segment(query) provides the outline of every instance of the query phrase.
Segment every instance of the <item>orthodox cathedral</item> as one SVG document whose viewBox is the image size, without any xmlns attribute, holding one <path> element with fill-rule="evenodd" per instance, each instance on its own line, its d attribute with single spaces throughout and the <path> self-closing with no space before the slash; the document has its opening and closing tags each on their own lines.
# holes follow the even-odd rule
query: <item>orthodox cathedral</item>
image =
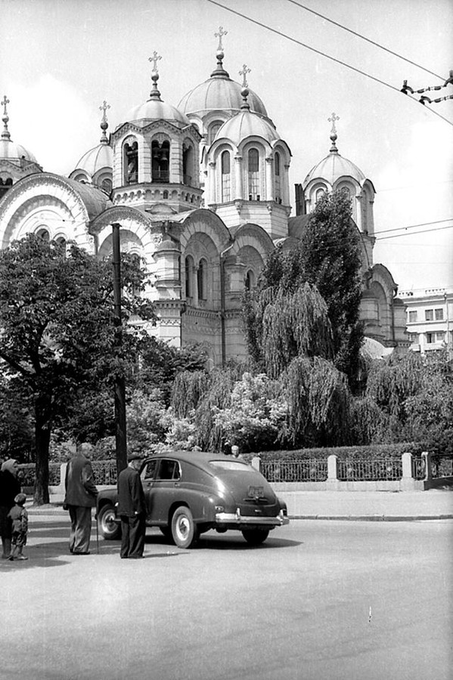
<svg viewBox="0 0 453 680">
<path fill-rule="evenodd" d="M 220 28 L 217 63 L 209 78 L 188 92 L 176 107 L 164 102 L 158 87 L 158 53 L 153 54 L 152 89 L 147 101 L 132 108 L 121 124 L 108 135 L 107 104 L 103 103 L 100 144 L 84 153 L 68 178 L 44 171 L 32 154 L 10 138 L 6 96 L 2 99 L 4 128 L 0 140 L 0 249 L 31 232 L 62 242 L 72 242 L 101 258 L 112 253 L 112 224 L 119 225 L 121 250 L 144 259 L 151 279 L 146 293 L 154 304 L 160 321 L 148 331 L 177 348 L 192 343 L 203 343 L 214 365 L 221 365 L 230 358 L 241 359 L 246 353 L 241 306 L 243 289 L 254 289 L 267 256 L 277 247 L 289 249 L 295 246 L 321 194 L 342 189 L 351 197 L 354 221 L 361 238 L 363 286 L 361 312 L 366 338 L 365 350 L 374 356 L 407 349 L 405 305 L 397 296 L 397 286 L 385 265 L 373 263 L 374 230 L 373 209 L 375 190 L 372 183 L 356 165 L 339 154 L 333 113 L 330 153 L 311 169 L 302 183 L 295 186 L 295 215 L 291 217 L 291 199 L 288 173 L 292 152 L 277 131 L 260 97 L 247 86 L 247 66 L 242 69 L 243 83 L 235 82 L 224 68 L 223 32 Z"/>
</svg>

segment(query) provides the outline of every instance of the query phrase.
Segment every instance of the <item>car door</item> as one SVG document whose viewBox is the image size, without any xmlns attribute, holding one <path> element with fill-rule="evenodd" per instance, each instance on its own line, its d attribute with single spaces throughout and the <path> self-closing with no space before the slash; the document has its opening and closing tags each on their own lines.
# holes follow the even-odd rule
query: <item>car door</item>
<svg viewBox="0 0 453 680">
<path fill-rule="evenodd" d="M 169 510 L 174 502 L 177 501 L 181 494 L 181 467 L 179 461 L 171 458 L 162 458 L 157 469 L 156 477 L 152 486 L 151 497 L 152 517 L 154 522 L 159 525 L 164 525 L 168 523 Z"/>
<path fill-rule="evenodd" d="M 152 523 L 155 519 L 155 506 L 153 489 L 156 481 L 159 462 L 158 458 L 147 461 L 141 475 L 142 484 L 145 496 L 147 520 L 148 523 Z"/>
</svg>

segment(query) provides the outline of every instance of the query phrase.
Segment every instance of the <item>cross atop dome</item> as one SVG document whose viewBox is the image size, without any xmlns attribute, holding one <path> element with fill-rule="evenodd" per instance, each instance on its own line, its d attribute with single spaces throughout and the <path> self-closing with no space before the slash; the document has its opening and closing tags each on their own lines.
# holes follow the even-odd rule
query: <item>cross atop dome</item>
<svg viewBox="0 0 453 680">
<path fill-rule="evenodd" d="M 222 38 L 223 36 L 228 34 L 228 31 L 224 31 L 222 26 L 219 27 L 219 32 L 214 33 L 214 36 L 219 38 L 219 43 L 217 48 L 218 52 L 223 52 Z"/>
<path fill-rule="evenodd" d="M 2 106 L 3 104 L 4 111 L 2 119 L 4 124 L 4 130 L 2 133 L 1 138 L 4 139 L 10 139 L 10 134 L 8 129 L 8 125 L 9 117 L 7 111 L 7 106 L 10 102 L 10 101 L 4 94 L 3 100 L 0 102 Z"/>
<path fill-rule="evenodd" d="M 229 74 L 224 70 L 223 66 L 224 50 L 222 40 L 223 36 L 227 35 L 228 31 L 223 30 L 221 25 L 218 32 L 214 33 L 214 35 L 218 40 L 218 45 L 216 53 L 217 63 L 217 68 L 211 73 L 211 77 L 215 76 L 217 77 L 228 78 Z"/>
<path fill-rule="evenodd" d="M 332 113 L 330 118 L 329 116 L 328 121 L 332 123 L 330 138 L 332 142 L 332 146 L 329 152 L 338 153 L 338 150 L 336 146 L 337 134 L 336 126 L 335 123 L 341 118 L 334 113 Z"/>
<path fill-rule="evenodd" d="M 159 74 L 157 68 L 157 62 L 163 58 L 154 50 L 153 56 L 149 57 L 149 61 L 154 63 L 153 64 L 152 74 L 151 78 L 153 82 L 153 89 L 150 94 L 150 98 L 159 99 L 160 101 L 160 93 L 157 86 L 157 82 L 159 78 Z"/>
<path fill-rule="evenodd" d="M 108 126 L 106 111 L 111 108 L 104 99 L 102 106 L 98 107 L 103 113 L 101 122 L 100 126 L 102 130 L 102 135 L 100 141 L 102 143 L 108 143 L 108 139 L 106 133 Z"/>
</svg>

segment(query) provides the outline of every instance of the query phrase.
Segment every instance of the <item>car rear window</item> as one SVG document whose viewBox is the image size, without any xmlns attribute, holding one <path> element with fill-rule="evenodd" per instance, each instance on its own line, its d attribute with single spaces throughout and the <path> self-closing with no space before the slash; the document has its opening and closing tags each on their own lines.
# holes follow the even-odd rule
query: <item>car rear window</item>
<svg viewBox="0 0 453 680">
<path fill-rule="evenodd" d="M 220 469 L 226 470 L 249 471 L 250 467 L 246 463 L 235 460 L 228 461 L 224 460 L 212 460 L 208 462 L 214 467 Z"/>
</svg>

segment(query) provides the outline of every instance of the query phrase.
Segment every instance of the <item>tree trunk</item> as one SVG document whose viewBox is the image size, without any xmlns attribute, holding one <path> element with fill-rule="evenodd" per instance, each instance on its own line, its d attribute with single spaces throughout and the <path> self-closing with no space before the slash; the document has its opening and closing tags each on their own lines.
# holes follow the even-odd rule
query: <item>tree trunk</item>
<svg viewBox="0 0 453 680">
<path fill-rule="evenodd" d="M 35 404 L 35 432 L 36 454 L 36 483 L 34 493 L 34 504 L 40 505 L 49 503 L 49 449 L 51 429 L 50 428 L 50 400 L 41 398 L 37 398 Z"/>
</svg>

